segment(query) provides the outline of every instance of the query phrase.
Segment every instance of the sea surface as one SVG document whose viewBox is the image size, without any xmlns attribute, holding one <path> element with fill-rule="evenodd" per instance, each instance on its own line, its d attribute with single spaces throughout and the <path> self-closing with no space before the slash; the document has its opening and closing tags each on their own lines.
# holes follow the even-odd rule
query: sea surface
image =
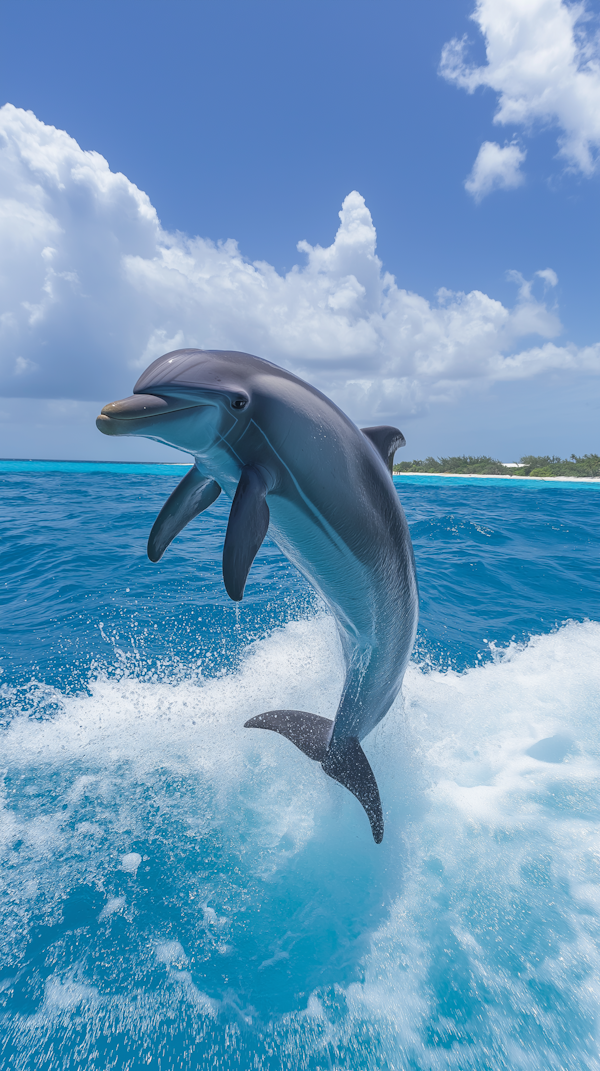
<svg viewBox="0 0 600 1071">
<path fill-rule="evenodd" d="M 376 847 L 358 802 L 281 737 L 242 728 L 251 715 L 280 706 L 333 716 L 344 676 L 335 628 L 316 596 L 272 543 L 265 543 L 251 571 L 243 603 L 237 610 L 224 593 L 220 560 L 229 508 L 224 495 L 180 535 L 156 566 L 146 559 L 146 541 L 155 516 L 185 470 L 177 466 L 2 462 L 0 468 L 1 709 L 0 714 L 0 1067 L 17 1071 L 219 1070 L 254 1071 L 593 1071 L 600 1069 L 600 485 L 412 477 L 395 480 L 414 540 L 421 599 L 420 630 L 402 696 L 364 745 L 380 786 L 386 822 L 385 841 Z"/>
</svg>

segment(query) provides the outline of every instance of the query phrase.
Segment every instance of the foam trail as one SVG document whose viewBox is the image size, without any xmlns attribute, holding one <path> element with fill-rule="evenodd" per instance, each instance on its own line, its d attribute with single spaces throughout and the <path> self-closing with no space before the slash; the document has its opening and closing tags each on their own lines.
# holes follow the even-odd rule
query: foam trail
<svg viewBox="0 0 600 1071">
<path fill-rule="evenodd" d="M 144 680 L 134 673 L 90 680 L 89 694 L 71 695 L 32 685 L 22 714 L 15 694 L 12 722 L 3 735 L 4 796 L 0 832 L 2 851 L 2 1054 L 15 1068 L 142 1067 L 298 1068 L 541 1069 L 596 1071 L 600 890 L 599 804 L 600 624 L 572 624 L 496 655 L 496 660 L 462 674 L 409 668 L 404 699 L 364 745 L 377 775 L 386 812 L 386 838 L 375 847 L 359 803 L 276 735 L 245 733 L 242 722 L 264 708 L 308 709 L 331 717 L 344 675 L 332 621 L 324 617 L 290 624 L 250 647 L 237 671 L 211 679 Z M 545 762 L 527 753 L 539 740 L 559 735 L 571 741 L 561 762 Z"/>
</svg>

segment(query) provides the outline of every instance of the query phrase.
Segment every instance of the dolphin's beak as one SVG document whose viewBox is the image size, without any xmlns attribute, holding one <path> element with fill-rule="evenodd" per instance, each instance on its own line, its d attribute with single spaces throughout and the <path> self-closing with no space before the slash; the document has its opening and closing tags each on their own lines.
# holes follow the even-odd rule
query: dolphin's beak
<svg viewBox="0 0 600 1071">
<path fill-rule="evenodd" d="M 178 397 L 171 398 L 164 396 L 138 394 L 106 404 L 96 420 L 96 426 L 103 433 L 109 435 L 125 435 L 134 433 L 139 426 L 152 418 L 156 419 L 164 415 L 181 410 L 196 407 L 202 403 L 195 400 Z"/>
</svg>

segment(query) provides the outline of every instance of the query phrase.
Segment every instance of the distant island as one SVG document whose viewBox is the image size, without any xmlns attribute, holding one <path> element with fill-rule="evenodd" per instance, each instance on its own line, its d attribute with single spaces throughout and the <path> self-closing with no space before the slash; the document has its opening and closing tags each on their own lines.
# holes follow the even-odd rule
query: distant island
<svg viewBox="0 0 600 1071">
<path fill-rule="evenodd" d="M 537 478 L 546 477 L 593 477 L 600 478 L 600 454 L 587 454 L 580 456 L 572 454 L 569 459 L 562 459 L 556 456 L 523 456 L 518 463 L 503 463 L 488 456 L 428 457 L 423 461 L 417 460 L 394 465 L 393 473 L 420 473 L 458 475 L 500 475 Z"/>
</svg>

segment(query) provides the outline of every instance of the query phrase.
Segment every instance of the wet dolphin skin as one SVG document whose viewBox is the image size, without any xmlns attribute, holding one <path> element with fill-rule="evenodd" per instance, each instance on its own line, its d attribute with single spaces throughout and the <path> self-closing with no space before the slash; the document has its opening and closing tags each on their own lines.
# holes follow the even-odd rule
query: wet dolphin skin
<svg viewBox="0 0 600 1071">
<path fill-rule="evenodd" d="M 173 538 L 224 491 L 232 501 L 223 554 L 223 577 L 230 598 L 241 601 L 250 567 L 267 533 L 320 594 L 337 622 L 347 673 L 334 720 L 303 711 L 281 710 L 260 713 L 246 722 L 246 727 L 270 729 L 284 735 L 329 775 L 347 787 L 365 808 L 376 843 L 383 839 L 383 816 L 377 782 L 359 742 L 383 719 L 400 690 L 417 628 L 418 596 L 412 547 L 406 520 L 390 475 L 394 451 L 405 443 L 402 433 L 391 427 L 359 429 L 327 397 L 301 379 L 263 359 L 242 352 L 186 349 L 171 352 L 155 360 L 136 382 L 133 396 L 106 405 L 97 420 L 98 429 L 109 435 L 142 435 L 193 454 L 195 463 L 164 505 L 149 535 L 148 556 L 157 562 Z"/>
</svg>

